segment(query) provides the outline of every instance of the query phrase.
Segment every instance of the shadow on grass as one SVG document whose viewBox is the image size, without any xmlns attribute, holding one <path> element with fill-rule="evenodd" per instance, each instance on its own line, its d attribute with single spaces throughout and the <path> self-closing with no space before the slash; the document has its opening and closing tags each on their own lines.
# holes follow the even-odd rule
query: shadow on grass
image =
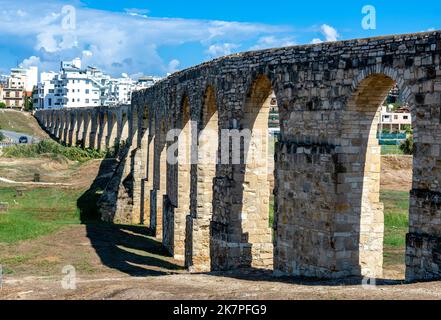
<svg viewBox="0 0 441 320">
<path fill-rule="evenodd" d="M 156 276 L 174 273 L 183 268 L 179 265 L 171 262 L 162 246 L 162 244 L 151 237 L 152 233 L 147 227 L 137 226 L 118 225 L 101 222 L 97 206 L 97 202 L 106 186 L 111 178 L 116 166 L 114 159 L 105 159 L 101 164 L 98 175 L 89 189 L 77 200 L 77 205 L 80 210 L 81 222 L 86 225 L 87 235 L 90 240 L 93 247 L 104 265 L 110 268 L 118 270 L 132 276 Z"/>
</svg>

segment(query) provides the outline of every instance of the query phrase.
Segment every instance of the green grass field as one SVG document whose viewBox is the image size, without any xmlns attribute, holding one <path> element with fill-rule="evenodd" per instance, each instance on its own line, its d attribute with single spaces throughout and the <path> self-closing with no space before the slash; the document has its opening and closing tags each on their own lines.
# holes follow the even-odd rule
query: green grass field
<svg viewBox="0 0 441 320">
<path fill-rule="evenodd" d="M 41 137 L 45 136 L 43 132 L 40 128 L 36 120 L 31 115 L 16 111 L 10 110 L 0 110 L 0 129 L 11 131 L 23 133 L 35 136 Z"/>
<path fill-rule="evenodd" d="M 0 242 L 7 243 L 12 243 L 24 240 L 33 239 L 54 232 L 67 225 L 80 224 L 80 213 L 77 207 L 77 200 L 82 192 L 75 190 L 63 190 L 52 188 L 35 188 L 24 191 L 22 196 L 17 195 L 16 188 L 2 187 L 0 190 L 0 201 L 9 203 L 9 209 L 8 213 L 0 213 Z"/>
<path fill-rule="evenodd" d="M 400 148 L 400 146 L 392 145 L 384 145 L 382 146 L 381 147 L 381 154 L 384 155 L 403 155 L 404 153 Z"/>
<path fill-rule="evenodd" d="M 408 218 L 409 202 L 409 192 L 382 190 L 380 198 L 384 205 L 384 211 L 385 231 L 384 242 L 385 246 L 389 246 L 399 248 L 405 247 L 405 238 L 408 228 L 409 222 Z"/>
</svg>

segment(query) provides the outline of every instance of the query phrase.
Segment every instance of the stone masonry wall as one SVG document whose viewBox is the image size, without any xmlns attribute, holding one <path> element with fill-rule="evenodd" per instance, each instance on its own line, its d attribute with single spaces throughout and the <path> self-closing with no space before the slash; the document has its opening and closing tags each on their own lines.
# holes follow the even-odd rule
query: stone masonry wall
<svg viewBox="0 0 441 320">
<path fill-rule="evenodd" d="M 274 268 L 275 274 L 331 278 L 354 275 L 381 276 L 383 227 L 383 209 L 379 199 L 379 149 L 375 142 L 375 127 L 378 109 L 391 86 L 396 83 L 412 109 L 415 147 L 413 181 L 410 206 L 410 222 L 406 254 L 406 276 L 408 280 L 440 278 L 441 211 L 437 200 L 441 191 L 441 67 L 441 31 L 425 33 L 352 40 L 241 53 L 217 59 L 174 74 L 151 87 L 134 93 L 129 113 L 148 111 L 155 144 L 150 210 L 150 223 L 157 231 L 159 221 L 165 220 L 163 232 L 165 245 L 172 254 L 179 248 L 177 258 L 186 259 L 186 266 L 193 270 L 222 270 L 243 267 Z M 279 106 L 281 134 L 275 153 L 275 203 L 274 244 L 267 223 L 268 191 L 262 192 L 258 181 L 267 181 L 267 174 L 243 164 L 217 164 L 212 186 L 199 182 L 204 174 L 192 166 L 189 179 L 178 181 L 180 165 L 164 165 L 164 158 L 157 154 L 164 149 L 166 131 L 178 127 L 183 111 L 182 99 L 189 99 L 189 118 L 200 125 L 208 86 L 212 88 L 218 116 L 219 136 L 222 129 L 237 130 L 252 128 L 264 111 L 264 101 L 270 91 L 274 91 Z M 66 112 L 78 119 L 77 125 L 84 133 L 83 144 L 90 145 L 96 133 L 93 111 L 37 111 L 36 116 L 45 127 L 56 135 L 66 119 Z M 211 201 L 211 217 L 197 222 L 197 208 L 207 205 L 204 201 Z M 129 169 L 126 176 L 115 178 L 120 189 L 135 172 L 133 161 L 125 161 Z M 126 206 L 129 201 L 117 197 L 111 210 Z M 197 252 L 209 252 L 210 259 L 194 258 Z M 141 144 L 139 152 L 146 152 L 147 144 Z M 198 243 L 203 243 L 203 251 L 194 248 Z M 220 140 L 212 146 L 220 151 Z M 249 110 L 249 101 L 254 101 L 253 110 Z M 210 197 L 197 196 L 211 192 Z M 260 199 L 251 201 L 253 194 Z M 184 209 L 179 207 L 179 203 L 185 203 Z M 222 151 L 232 154 L 232 149 Z"/>
</svg>

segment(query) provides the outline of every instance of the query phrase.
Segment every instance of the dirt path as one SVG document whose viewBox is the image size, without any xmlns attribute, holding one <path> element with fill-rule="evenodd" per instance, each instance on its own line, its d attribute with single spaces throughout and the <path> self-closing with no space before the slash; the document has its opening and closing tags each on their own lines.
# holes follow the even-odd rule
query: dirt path
<svg viewBox="0 0 441 320">
<path fill-rule="evenodd" d="M 182 263 L 166 256 L 159 243 L 149 236 L 145 228 L 104 225 L 70 226 L 55 234 L 35 240 L 12 245 L 0 244 L 0 260 L 4 270 L 3 288 L 0 292 L 0 299 L 441 299 L 441 282 L 413 284 L 403 284 L 399 280 L 377 281 L 377 287 L 363 287 L 360 280 L 348 280 L 344 282 L 296 280 L 271 277 L 271 272 L 243 270 L 241 274 L 231 273 L 190 274 L 183 269 Z M 68 265 L 75 267 L 77 281 L 75 290 L 62 289 L 62 281 L 66 275 L 62 273 L 62 268 Z"/>
<path fill-rule="evenodd" d="M 412 187 L 412 166 L 413 156 L 402 156 L 404 155 L 397 156 L 391 155 L 393 156 L 382 156 L 381 171 L 381 188 L 383 189 L 399 191 L 410 191 Z"/>
</svg>

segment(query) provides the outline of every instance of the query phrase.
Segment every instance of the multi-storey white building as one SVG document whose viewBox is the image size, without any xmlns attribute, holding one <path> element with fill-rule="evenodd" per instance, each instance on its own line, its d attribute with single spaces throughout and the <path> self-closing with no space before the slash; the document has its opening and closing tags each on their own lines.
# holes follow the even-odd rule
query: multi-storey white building
<svg viewBox="0 0 441 320">
<path fill-rule="evenodd" d="M 26 69 L 22 68 L 15 68 L 11 69 L 10 76 L 1 75 L 2 91 L 2 96 L 0 100 L 6 104 L 6 107 L 20 109 L 24 107 L 26 97 L 31 96 L 34 88 L 37 84 L 38 76 L 38 67 L 31 67 Z"/>
<path fill-rule="evenodd" d="M 80 59 L 75 59 L 70 62 L 61 62 L 61 66 L 60 73 L 42 73 L 41 80 L 38 86 L 38 90 L 37 97 L 34 96 L 34 102 L 38 100 L 37 108 L 61 108 L 65 107 L 70 108 L 98 106 L 105 106 L 117 104 L 131 104 L 131 95 L 133 91 L 153 85 L 160 78 L 146 77 L 142 77 L 138 83 L 126 76 L 119 79 L 113 79 L 98 69 L 93 67 L 82 68 Z"/>
<path fill-rule="evenodd" d="M 37 89 L 35 93 L 33 98 L 34 108 L 41 109 L 48 109 L 60 107 L 55 105 L 56 101 L 55 96 L 55 84 L 57 80 L 58 74 L 54 72 L 49 72 L 47 73 L 41 73 L 40 77 L 40 81 L 37 86 Z"/>
</svg>

